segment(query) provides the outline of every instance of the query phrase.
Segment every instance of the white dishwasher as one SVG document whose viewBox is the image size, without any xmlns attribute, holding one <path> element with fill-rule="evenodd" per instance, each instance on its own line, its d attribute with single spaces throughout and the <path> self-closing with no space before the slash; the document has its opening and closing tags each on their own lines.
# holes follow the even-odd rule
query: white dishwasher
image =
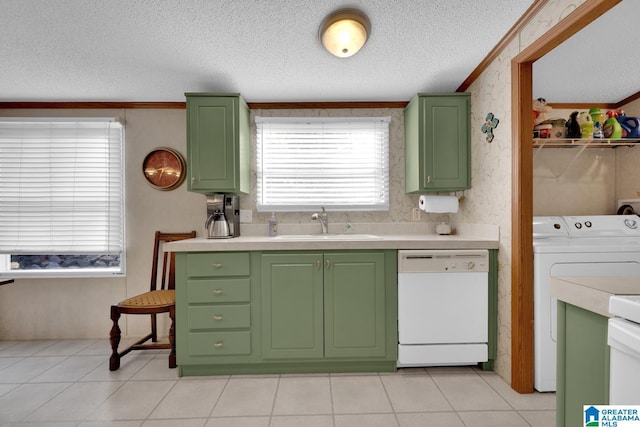
<svg viewBox="0 0 640 427">
<path fill-rule="evenodd" d="M 425 366 L 470 365 L 488 361 L 488 279 L 489 257 L 487 250 L 399 250 L 398 255 L 398 332 L 399 346 L 397 367 Z"/>
</svg>

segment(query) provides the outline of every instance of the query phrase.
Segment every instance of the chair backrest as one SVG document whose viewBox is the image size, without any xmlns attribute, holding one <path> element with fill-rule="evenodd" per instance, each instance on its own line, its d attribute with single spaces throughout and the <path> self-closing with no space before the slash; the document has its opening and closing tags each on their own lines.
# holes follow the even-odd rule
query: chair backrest
<svg viewBox="0 0 640 427">
<path fill-rule="evenodd" d="M 196 236 L 196 231 L 184 233 L 168 233 L 157 231 L 155 233 L 154 248 L 152 264 L 152 270 L 150 288 L 151 291 L 156 290 L 175 289 L 175 254 L 171 252 L 164 252 L 162 247 L 164 243 L 193 238 Z"/>
</svg>

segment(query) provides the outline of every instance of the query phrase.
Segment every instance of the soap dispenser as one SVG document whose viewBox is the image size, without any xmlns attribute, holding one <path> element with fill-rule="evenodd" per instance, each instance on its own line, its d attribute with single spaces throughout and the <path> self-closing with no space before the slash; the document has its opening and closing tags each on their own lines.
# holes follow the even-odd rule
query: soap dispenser
<svg viewBox="0 0 640 427">
<path fill-rule="evenodd" d="M 277 220 L 275 216 L 275 212 L 272 212 L 271 219 L 270 217 L 269 224 L 269 236 L 273 237 L 278 235 L 278 224 Z"/>
</svg>

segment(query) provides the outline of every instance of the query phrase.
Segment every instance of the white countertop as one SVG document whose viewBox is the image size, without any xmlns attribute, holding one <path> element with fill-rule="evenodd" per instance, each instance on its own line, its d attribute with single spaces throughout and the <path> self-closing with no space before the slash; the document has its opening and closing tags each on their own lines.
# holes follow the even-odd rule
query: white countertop
<svg viewBox="0 0 640 427">
<path fill-rule="evenodd" d="M 259 251 L 282 250 L 323 250 L 346 249 L 354 250 L 363 249 L 497 249 L 499 245 L 499 239 L 485 236 L 480 237 L 457 235 L 418 234 L 396 234 L 394 235 L 380 235 L 375 239 L 354 239 L 348 237 L 344 240 L 334 237 L 328 240 L 320 240 L 316 238 L 288 240 L 282 238 L 262 236 L 242 236 L 237 238 L 219 239 L 195 238 L 169 243 L 164 246 L 165 251 L 182 252 L 223 251 L 235 251 L 244 250 Z"/>
<path fill-rule="evenodd" d="M 635 295 L 640 294 L 640 277 L 590 277 L 551 277 L 550 286 L 550 292 L 552 296 L 560 300 L 606 317 L 614 317 L 609 311 L 609 297 L 616 295 Z"/>
</svg>

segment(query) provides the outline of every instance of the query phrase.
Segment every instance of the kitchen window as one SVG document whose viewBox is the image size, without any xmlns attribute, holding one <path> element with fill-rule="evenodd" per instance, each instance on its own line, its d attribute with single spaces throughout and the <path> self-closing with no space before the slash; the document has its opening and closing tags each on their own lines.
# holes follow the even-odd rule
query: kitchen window
<svg viewBox="0 0 640 427">
<path fill-rule="evenodd" d="M 389 210 L 389 129 L 390 117 L 330 117 L 315 118 L 303 117 L 256 117 L 257 139 L 257 211 L 315 211 L 322 205 L 328 210 L 360 211 L 367 210 Z"/>
<path fill-rule="evenodd" d="M 124 127 L 112 118 L 62 118 L 58 119 L 20 118 L 2 118 L 0 122 L 0 277 L 92 277 L 124 274 Z"/>
</svg>

